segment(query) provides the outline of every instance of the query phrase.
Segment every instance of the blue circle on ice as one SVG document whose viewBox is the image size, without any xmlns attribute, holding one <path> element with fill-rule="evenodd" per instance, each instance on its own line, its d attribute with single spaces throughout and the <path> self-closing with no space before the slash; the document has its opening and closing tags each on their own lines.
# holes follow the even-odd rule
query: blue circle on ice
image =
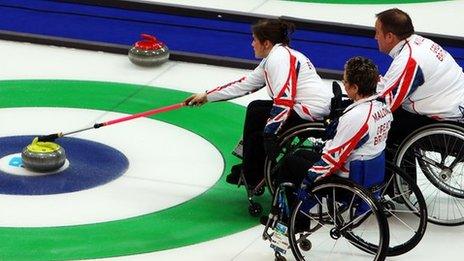
<svg viewBox="0 0 464 261">
<path fill-rule="evenodd" d="M 127 171 L 129 164 L 127 157 L 122 153 L 114 148 L 104 144 L 83 139 L 63 137 L 55 141 L 65 149 L 69 166 L 61 171 L 52 175 L 42 175 L 32 176 L 16 175 L 0 170 L 0 194 L 23 195 L 41 195 L 65 193 L 79 191 L 103 185 L 118 178 Z M 16 153 L 20 152 L 33 140 L 34 136 L 10 136 L 10 137 L 0 137 L 0 158 Z M 7 163 L 11 166 L 21 168 L 20 159 L 14 157 Z"/>
</svg>

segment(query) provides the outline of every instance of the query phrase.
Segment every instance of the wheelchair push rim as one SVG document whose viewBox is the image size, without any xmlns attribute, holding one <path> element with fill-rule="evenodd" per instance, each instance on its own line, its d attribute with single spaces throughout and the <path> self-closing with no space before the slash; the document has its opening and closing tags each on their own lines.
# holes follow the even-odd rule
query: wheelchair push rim
<svg viewBox="0 0 464 261">
<path fill-rule="evenodd" d="M 395 164 L 399 167 L 407 172 L 410 177 L 417 180 L 417 184 L 424 195 L 428 210 L 429 221 L 435 224 L 453 226 L 464 224 L 464 128 L 449 124 L 435 124 L 418 130 L 406 138 L 399 148 L 396 156 Z M 397 180 L 397 186 L 401 186 L 400 180 Z"/>
<path fill-rule="evenodd" d="M 266 184 L 271 195 L 274 195 L 276 188 L 275 180 L 280 161 L 282 160 L 284 156 L 294 152 L 300 149 L 305 149 L 309 150 L 314 149 L 319 149 L 314 146 L 320 146 L 316 143 L 321 142 L 325 134 L 325 127 L 323 123 L 317 122 L 311 122 L 294 127 L 288 130 L 279 136 L 278 142 L 279 144 L 279 153 L 276 158 L 272 159 L 266 157 L 264 166 L 265 180 Z"/>
</svg>

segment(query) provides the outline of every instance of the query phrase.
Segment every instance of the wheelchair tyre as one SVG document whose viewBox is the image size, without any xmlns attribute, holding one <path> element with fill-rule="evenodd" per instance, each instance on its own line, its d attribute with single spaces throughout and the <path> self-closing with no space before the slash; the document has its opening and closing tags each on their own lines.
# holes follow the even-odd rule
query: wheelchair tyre
<svg viewBox="0 0 464 261">
<path fill-rule="evenodd" d="M 290 245 L 296 260 L 324 260 L 338 258 L 346 258 L 347 253 L 351 253 L 358 258 L 359 254 L 343 248 L 348 245 L 352 245 L 361 250 L 373 255 L 372 260 L 385 260 L 389 241 L 389 230 L 386 218 L 378 201 L 374 199 L 370 192 L 349 180 L 335 177 L 330 177 L 315 183 L 308 194 L 317 203 L 311 210 L 313 214 L 309 215 L 304 202 L 300 200 L 293 210 L 290 222 L 289 235 Z M 313 244 L 325 247 L 317 252 L 305 251 L 305 246 L 301 244 L 304 240 L 311 240 Z M 314 209 L 328 209 L 329 219 L 323 217 L 323 213 L 314 216 Z M 369 208 L 358 215 L 353 215 L 361 204 L 366 204 Z M 344 240 L 350 244 L 346 244 L 337 240 Z M 328 256 L 320 256 L 326 254 Z"/>
<path fill-rule="evenodd" d="M 429 221 L 433 223 L 441 225 L 454 226 L 464 224 L 464 128 L 453 124 L 448 124 L 441 123 L 437 124 L 432 124 L 419 129 L 407 137 L 400 146 L 395 157 L 395 165 L 404 170 L 411 176 L 413 180 L 417 180 L 417 184 L 424 195 L 428 209 Z"/>
<path fill-rule="evenodd" d="M 296 126 L 286 131 L 278 137 L 279 151 L 276 158 L 272 158 L 266 157 L 264 167 L 264 173 L 266 184 L 271 195 L 274 195 L 276 188 L 275 179 L 280 160 L 289 153 L 292 153 L 300 149 L 318 149 L 312 141 L 308 140 L 308 138 L 315 138 L 321 140 L 321 141 L 325 139 L 325 127 L 323 123 L 319 122 L 311 122 Z"/>
<path fill-rule="evenodd" d="M 403 254 L 414 248 L 420 241 L 425 233 L 427 225 L 427 207 L 423 196 L 419 188 L 413 180 L 403 171 L 391 163 L 387 161 L 386 168 L 388 176 L 383 185 L 378 191 L 380 199 L 379 200 L 388 219 L 390 232 L 390 239 L 389 246 L 387 250 L 387 256 L 395 256 Z M 394 192 L 389 191 L 391 187 L 395 187 Z M 389 193 L 394 195 L 388 195 Z"/>
</svg>

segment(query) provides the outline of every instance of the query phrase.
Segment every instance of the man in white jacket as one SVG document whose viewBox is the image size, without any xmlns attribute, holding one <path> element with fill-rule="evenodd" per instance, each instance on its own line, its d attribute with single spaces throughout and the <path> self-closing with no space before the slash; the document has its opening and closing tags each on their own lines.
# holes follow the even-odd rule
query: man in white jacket
<svg viewBox="0 0 464 261">
<path fill-rule="evenodd" d="M 464 124 L 464 76 L 463 69 L 459 66 L 451 55 L 439 45 L 431 40 L 415 34 L 412 21 L 408 14 L 399 9 L 393 8 L 382 12 L 376 15 L 377 19 L 375 25 L 375 35 L 380 51 L 392 57 L 393 61 L 388 70 L 378 83 L 378 89 L 380 96 L 384 98 L 394 114 L 394 120 L 388 142 L 392 144 L 399 144 L 414 129 L 438 121 L 450 121 L 456 124 Z"/>
</svg>

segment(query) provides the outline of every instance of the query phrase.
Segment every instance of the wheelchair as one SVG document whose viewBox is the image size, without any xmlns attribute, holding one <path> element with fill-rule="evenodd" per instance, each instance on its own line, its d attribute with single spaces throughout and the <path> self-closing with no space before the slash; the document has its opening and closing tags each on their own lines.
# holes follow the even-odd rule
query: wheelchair
<svg viewBox="0 0 464 261">
<path fill-rule="evenodd" d="M 324 253 L 331 256 L 344 255 L 355 252 L 346 250 L 346 246 L 351 245 L 374 256 L 374 260 L 382 260 L 387 256 L 395 256 L 403 254 L 414 248 L 421 240 L 425 232 L 427 224 L 427 209 L 425 201 L 419 188 L 411 178 L 403 171 L 388 161 L 386 167 L 388 175 L 383 181 L 372 184 L 365 183 L 364 178 L 353 176 L 354 180 L 332 177 L 316 182 L 308 194 L 313 196 L 316 202 L 309 212 L 304 210 L 305 202 L 300 200 L 293 208 L 289 219 L 290 208 L 282 191 L 295 190 L 295 185 L 286 183 L 277 186 L 277 177 L 269 175 L 271 179 L 268 183 L 274 186 L 274 199 L 263 235 L 264 239 L 273 242 L 283 242 L 282 235 L 276 241 L 273 237 L 281 227 L 286 227 L 280 221 L 287 220 L 287 234 L 293 254 L 297 260 L 305 260 L 324 257 Z M 284 260 L 283 254 L 286 254 L 285 243 L 274 247 L 277 260 Z M 388 192 L 399 178 L 402 182 L 401 192 L 391 196 Z M 334 243 L 326 250 L 320 248 L 310 253 L 311 245 L 318 245 L 321 241 Z M 360 205 L 368 206 L 366 216 L 354 215 Z M 318 151 L 314 142 L 308 142 L 307 146 L 299 147 L 299 149 L 308 149 Z M 292 148 L 286 151 L 294 154 L 299 150 Z M 349 244 L 337 244 L 339 239 Z M 310 226 L 301 233 L 301 227 Z M 301 132 L 296 131 L 294 135 L 301 136 Z M 389 237 L 389 242 L 382 241 Z M 351 222 L 356 225 L 350 227 Z M 296 143 L 290 143 L 290 147 Z M 296 128 L 300 130 L 306 128 Z"/>
<path fill-rule="evenodd" d="M 261 204 L 255 201 L 253 197 L 263 195 L 266 186 L 273 196 L 275 186 L 271 184 L 273 172 L 278 166 L 275 159 L 271 159 L 266 156 L 264 167 L 264 179 L 262 180 L 254 187 L 249 186 L 243 174 L 241 174 L 237 187 L 244 186 L 246 191 L 249 204 L 248 207 L 248 211 L 251 216 L 257 217 L 261 216 L 263 208 L 262 208 Z M 301 129 L 302 135 L 304 135 L 308 138 L 313 137 L 313 141 L 316 143 L 322 141 L 323 137 L 325 140 L 325 129 L 328 121 L 321 121 L 317 122 L 309 122 L 289 129 L 278 136 L 278 142 L 280 150 L 277 157 L 279 158 L 291 151 L 284 145 L 291 141 L 286 137 L 294 137 L 290 135 L 296 131 Z M 332 89 L 334 96 L 331 100 L 330 113 L 326 120 L 337 118 L 343 111 L 346 106 L 342 98 L 347 98 L 347 96 L 342 94 L 340 85 L 335 80 L 332 84 Z M 241 159 L 243 144 L 241 139 L 232 152 L 233 155 Z M 294 148 L 297 148 L 304 145 L 298 143 L 299 141 L 295 141 Z M 307 140 L 299 139 L 303 143 L 307 142 Z"/>
<path fill-rule="evenodd" d="M 434 123 L 418 129 L 405 138 L 396 150 L 394 161 L 395 165 L 404 170 L 415 180 L 425 197 L 428 209 L 429 221 L 433 223 L 441 225 L 454 226 L 464 224 L 464 126 L 457 123 Z M 395 181 L 397 190 L 402 194 L 402 179 L 398 177 Z"/>
<path fill-rule="evenodd" d="M 426 202 L 419 187 L 416 183 L 414 179 L 403 170 L 391 162 L 386 162 L 386 171 L 387 175 L 382 183 L 375 186 L 370 186 L 369 193 L 375 194 L 375 199 L 379 202 L 381 211 L 386 215 L 390 228 L 391 239 L 386 251 L 386 256 L 393 256 L 400 255 L 409 251 L 415 247 L 421 240 L 426 230 L 428 214 Z M 301 150 L 311 151 L 320 154 L 325 143 L 327 122 L 313 122 L 294 127 L 279 137 L 279 145 L 280 147 L 278 155 L 273 159 L 267 158 L 265 162 L 265 179 L 269 192 L 275 197 L 279 187 L 277 179 L 278 171 L 285 156 L 297 153 Z M 302 256 L 301 251 L 296 253 L 294 250 L 295 256 Z M 374 251 L 371 246 L 370 252 Z"/>
</svg>

